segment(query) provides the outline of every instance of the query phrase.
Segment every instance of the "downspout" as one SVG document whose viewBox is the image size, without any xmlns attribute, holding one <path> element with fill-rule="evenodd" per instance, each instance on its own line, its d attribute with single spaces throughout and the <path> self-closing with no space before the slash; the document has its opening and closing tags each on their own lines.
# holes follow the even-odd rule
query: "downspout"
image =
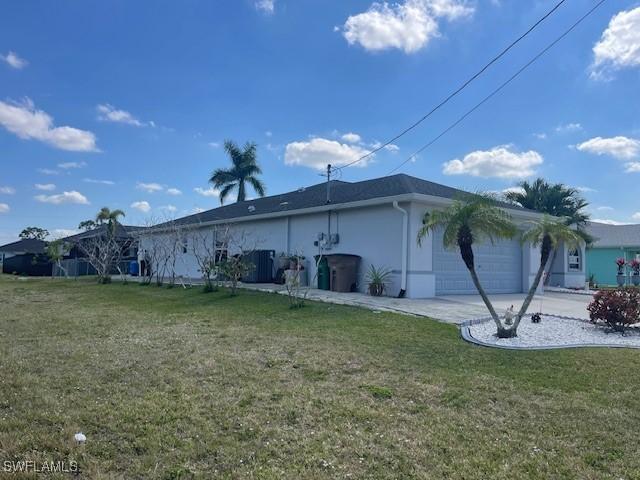
<svg viewBox="0 0 640 480">
<path fill-rule="evenodd" d="M 402 263 L 401 284 L 401 288 L 397 298 L 404 298 L 406 294 L 407 278 L 408 249 L 408 212 L 404 209 L 399 206 L 398 201 L 393 201 L 393 208 L 399 211 L 403 214 L 402 229 Z"/>
</svg>

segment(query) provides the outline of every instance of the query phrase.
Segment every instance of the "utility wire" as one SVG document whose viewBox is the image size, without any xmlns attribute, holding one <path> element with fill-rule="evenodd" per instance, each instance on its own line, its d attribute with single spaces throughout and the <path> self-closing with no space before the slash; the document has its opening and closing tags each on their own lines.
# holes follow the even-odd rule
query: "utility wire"
<svg viewBox="0 0 640 480">
<path fill-rule="evenodd" d="M 543 16 L 526 31 L 504 49 L 489 62 L 442 101 L 434 107 L 426 114 L 418 120 L 386 142 L 373 149 L 352 162 L 339 167 L 335 167 L 334 170 L 340 170 L 355 164 L 363 160 L 380 151 L 408 133 L 414 129 L 457 95 L 481 75 L 516 45 L 527 36 L 566 2 L 566 0 L 560 0 L 556 5 Z"/>
<path fill-rule="evenodd" d="M 567 36 L 607 0 L 600 0 L 597 4 L 575 22 L 573 25 L 541 51 L 509 78 L 477 104 L 439 134 L 412 154 L 405 160 L 387 174 L 392 174 L 436 142 L 459 124 L 475 111 L 492 98 L 514 80 L 529 67 Z"/>
</svg>

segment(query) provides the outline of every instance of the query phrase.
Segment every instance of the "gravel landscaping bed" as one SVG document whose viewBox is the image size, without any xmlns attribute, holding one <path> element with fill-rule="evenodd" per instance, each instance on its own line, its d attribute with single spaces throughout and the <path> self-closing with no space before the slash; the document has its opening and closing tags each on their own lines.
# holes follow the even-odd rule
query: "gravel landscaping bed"
<svg viewBox="0 0 640 480">
<path fill-rule="evenodd" d="M 538 349 L 595 346 L 640 348 L 640 328 L 629 328 L 624 335 L 618 332 L 608 332 L 605 328 L 596 326 L 585 320 L 561 317 L 543 314 L 541 323 L 535 324 L 531 322 L 530 317 L 523 319 L 518 329 L 518 338 L 500 339 L 496 337 L 496 327 L 491 318 L 468 322 L 462 325 L 462 335 L 467 341 L 491 347 L 515 349 Z"/>
</svg>

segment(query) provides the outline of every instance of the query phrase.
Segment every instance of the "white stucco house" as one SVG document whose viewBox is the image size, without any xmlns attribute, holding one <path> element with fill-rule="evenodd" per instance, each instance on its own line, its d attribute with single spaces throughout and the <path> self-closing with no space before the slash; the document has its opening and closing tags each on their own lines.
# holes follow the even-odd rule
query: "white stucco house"
<svg viewBox="0 0 640 480">
<path fill-rule="evenodd" d="M 174 224 L 186 230 L 175 266 L 177 275 L 194 278 L 201 276 L 192 250 L 197 247 L 196 232 L 202 242 L 202 232 L 207 232 L 207 242 L 215 245 L 216 229 L 223 227 L 243 232 L 256 240 L 259 249 L 305 255 L 310 279 L 315 275 L 314 255 L 338 253 L 354 254 L 362 257 L 357 290 L 365 292 L 367 287 L 364 277 L 370 264 L 390 269 L 394 272 L 386 294 L 396 296 L 402 289 L 408 298 L 428 298 L 440 295 L 477 293 L 457 250 L 444 249 L 441 234 L 436 233 L 423 241 L 420 247 L 416 240 L 425 212 L 444 207 L 465 192 L 447 186 L 402 174 L 358 182 L 331 181 L 287 193 L 231 204 L 175 220 Z M 518 238 L 474 246 L 478 273 L 488 293 L 520 293 L 528 290 L 539 265 L 539 250 L 521 242 Z M 553 285 L 578 288 L 585 286 L 584 261 L 575 270 L 575 262 L 570 264 L 567 253 L 563 248 L 553 267 Z M 504 204 L 516 223 L 522 224 L 528 220 L 540 218 L 540 213 Z M 142 259 L 152 239 L 165 234 L 162 225 L 141 233 L 139 251 Z M 584 259 L 584 246 L 578 254 Z"/>
</svg>

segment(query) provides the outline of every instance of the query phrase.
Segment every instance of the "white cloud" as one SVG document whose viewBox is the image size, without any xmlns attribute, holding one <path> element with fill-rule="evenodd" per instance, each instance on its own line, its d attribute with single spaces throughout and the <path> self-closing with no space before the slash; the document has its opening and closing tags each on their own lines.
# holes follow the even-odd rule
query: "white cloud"
<svg viewBox="0 0 640 480">
<path fill-rule="evenodd" d="M 597 192 L 597 190 L 590 187 L 584 186 L 578 186 L 573 188 L 582 193 L 592 193 Z"/>
<path fill-rule="evenodd" d="M 98 114 L 98 120 L 116 123 L 121 123 L 139 127 L 145 126 L 146 124 L 142 122 L 132 115 L 130 112 L 118 109 L 109 104 L 101 104 L 96 107 Z M 154 122 L 150 122 L 148 125 L 155 126 Z"/>
<path fill-rule="evenodd" d="M 4 194 L 11 195 L 15 194 L 16 192 L 15 188 L 8 186 L 1 186 L 0 189 L 0 194 Z"/>
<path fill-rule="evenodd" d="M 607 206 L 600 206 L 595 209 L 598 211 L 613 211 L 614 209 L 613 207 Z"/>
<path fill-rule="evenodd" d="M 209 142 L 208 145 L 213 148 L 218 148 L 222 145 L 218 142 Z"/>
<path fill-rule="evenodd" d="M 149 183 L 137 182 L 137 184 L 136 188 L 140 190 L 142 190 L 148 193 L 152 193 L 156 192 L 161 191 L 163 190 L 163 186 L 157 183 Z"/>
<path fill-rule="evenodd" d="M 266 136 L 270 138 L 274 135 L 273 134 L 271 131 L 266 131 L 265 133 L 265 137 Z"/>
<path fill-rule="evenodd" d="M 63 169 L 76 169 L 83 168 L 87 166 L 87 162 L 81 161 L 83 162 L 69 162 L 59 163 L 56 167 Z"/>
<path fill-rule="evenodd" d="M 255 3 L 255 8 L 267 14 L 273 14 L 275 11 L 275 0 L 256 0 Z"/>
<path fill-rule="evenodd" d="M 52 117 L 43 111 L 37 110 L 30 99 L 26 98 L 22 103 L 7 103 L 0 100 L 0 125 L 20 138 L 38 140 L 63 150 L 74 151 L 97 151 L 95 135 L 91 132 L 78 129 L 67 126 L 54 127 Z"/>
<path fill-rule="evenodd" d="M 166 191 L 167 194 L 175 196 L 183 194 L 182 193 L 182 191 L 176 188 L 168 188 Z"/>
<path fill-rule="evenodd" d="M 600 223 L 604 224 L 617 226 L 622 225 L 627 225 L 630 223 L 626 222 L 622 222 L 610 219 L 599 219 L 595 218 L 591 220 L 591 221 L 595 223 Z"/>
<path fill-rule="evenodd" d="M 427 46 L 430 41 L 440 35 L 439 30 L 438 20 L 444 18 L 451 21 L 474 14 L 474 9 L 461 0 L 405 0 L 404 3 L 373 3 L 366 12 L 351 16 L 346 21 L 342 29 L 345 38 L 349 44 L 359 44 L 369 51 L 377 51 L 395 48 L 402 50 L 406 53 L 413 53 Z"/>
<path fill-rule="evenodd" d="M 8 204 L 4 203 L 0 203 L 0 213 L 8 213 L 10 210 L 10 208 Z"/>
<path fill-rule="evenodd" d="M 165 211 L 173 213 L 177 211 L 177 207 L 169 204 L 170 205 L 167 205 L 159 207 L 159 209 Z"/>
<path fill-rule="evenodd" d="M 10 51 L 5 55 L 0 54 L 0 59 L 13 68 L 19 70 L 27 66 L 28 62 L 24 59 L 20 58 L 15 52 Z"/>
<path fill-rule="evenodd" d="M 629 162 L 625 164 L 625 171 L 628 173 L 640 173 L 640 162 Z"/>
<path fill-rule="evenodd" d="M 621 11 L 611 19 L 607 29 L 603 33 L 600 39 L 593 47 L 594 59 L 591 75 L 593 79 L 608 79 L 610 71 L 625 68 L 640 67 L 640 7 L 627 11 Z"/>
<path fill-rule="evenodd" d="M 547 139 L 547 134 L 543 132 L 539 133 L 535 133 L 532 135 L 538 139 L 543 140 Z"/>
<path fill-rule="evenodd" d="M 37 169 L 38 172 L 45 175 L 59 175 L 60 172 L 56 170 L 44 168 L 41 168 Z"/>
<path fill-rule="evenodd" d="M 357 160 L 368 152 L 361 147 L 356 145 L 343 144 L 337 141 L 320 138 L 313 138 L 309 141 L 305 142 L 294 142 L 290 143 L 286 146 L 284 160 L 286 165 L 300 165 L 310 167 L 319 170 L 324 170 L 329 163 L 337 167 Z M 373 157 L 369 157 L 355 164 L 354 166 L 365 167 Z"/>
<path fill-rule="evenodd" d="M 349 143 L 360 143 L 361 141 L 361 136 L 355 133 L 350 132 L 343 135 L 341 137 L 342 140 Z"/>
<path fill-rule="evenodd" d="M 45 191 L 52 191 L 56 189 L 56 185 L 54 184 L 41 184 L 37 183 L 33 186 L 38 190 Z"/>
<path fill-rule="evenodd" d="M 199 207 L 195 207 L 192 209 L 192 213 L 194 214 L 201 213 L 205 211 L 206 211 L 206 209 Z"/>
<path fill-rule="evenodd" d="M 536 173 L 535 167 L 541 165 L 544 161 L 543 157 L 536 151 L 520 152 L 513 151 L 511 145 L 505 145 L 496 147 L 487 151 L 475 151 L 468 154 L 461 160 L 457 159 L 452 160 L 443 164 L 443 173 L 449 175 L 459 175 L 463 174 L 480 177 L 515 178 L 523 178 L 528 177 Z"/>
<path fill-rule="evenodd" d="M 197 187 L 193 190 L 200 195 L 207 197 L 218 197 L 220 193 L 219 190 L 216 189 L 212 187 L 206 189 L 199 187 Z"/>
<path fill-rule="evenodd" d="M 621 136 L 609 138 L 597 137 L 591 139 L 576 146 L 578 150 L 598 155 L 608 155 L 621 160 L 630 160 L 640 155 L 640 140 Z"/>
<path fill-rule="evenodd" d="M 57 228 L 50 232 L 53 239 L 59 239 L 78 234 L 80 231 L 76 229 L 71 229 Z"/>
<path fill-rule="evenodd" d="M 83 181 L 87 183 L 97 184 L 108 185 L 113 185 L 116 183 L 115 182 L 108 180 L 103 180 L 88 178 L 84 178 Z"/>
<path fill-rule="evenodd" d="M 151 209 L 149 202 L 145 201 L 136 201 L 131 204 L 130 207 L 138 210 L 145 213 L 150 211 Z"/>
<path fill-rule="evenodd" d="M 509 187 L 504 189 L 500 192 L 498 192 L 504 194 L 511 193 L 519 193 L 523 194 L 526 192 L 525 191 L 522 187 L 516 186 L 512 187 Z"/>
<path fill-rule="evenodd" d="M 640 220 L 640 212 L 637 212 L 633 214 L 632 217 L 633 220 Z"/>
<path fill-rule="evenodd" d="M 566 124 L 563 124 L 556 127 L 555 130 L 558 133 L 568 133 L 580 131 L 583 129 L 582 125 L 579 123 L 570 123 Z"/>
<path fill-rule="evenodd" d="M 49 203 L 57 205 L 64 204 L 76 204 L 89 205 L 90 203 L 86 197 L 79 192 L 75 191 L 71 191 L 67 192 L 66 191 L 60 194 L 50 195 L 37 195 L 35 198 L 38 202 Z"/>
</svg>

